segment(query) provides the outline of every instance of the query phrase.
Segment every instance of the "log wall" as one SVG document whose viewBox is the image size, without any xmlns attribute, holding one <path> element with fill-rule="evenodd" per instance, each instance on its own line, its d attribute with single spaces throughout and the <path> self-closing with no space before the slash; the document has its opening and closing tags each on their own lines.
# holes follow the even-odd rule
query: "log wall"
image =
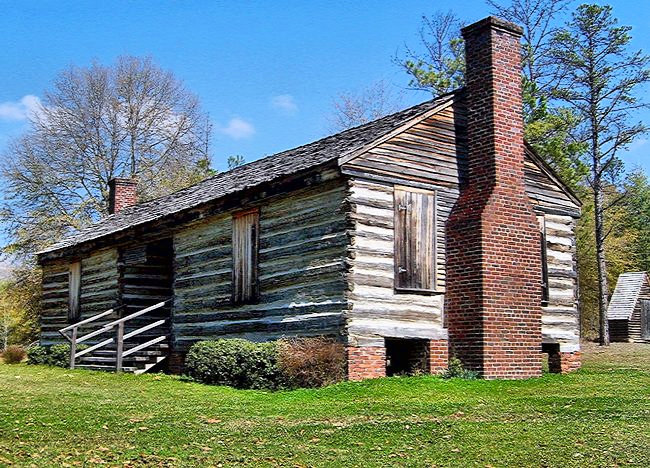
<svg viewBox="0 0 650 468">
<path fill-rule="evenodd" d="M 560 352 L 570 352 L 579 350 L 579 317 L 577 305 L 577 277 L 575 231 L 575 219 L 570 216 L 544 213 L 546 234 L 549 295 L 548 305 L 543 307 L 542 322 L 542 335 L 544 343 L 560 343 Z"/>
<path fill-rule="evenodd" d="M 64 338 L 56 331 L 68 325 L 68 309 L 69 287 L 68 271 L 69 265 L 63 262 L 57 262 L 44 265 L 42 269 L 42 293 L 41 334 L 40 338 L 41 344 L 46 345 L 63 342 Z"/>
<path fill-rule="evenodd" d="M 118 304 L 119 294 L 118 282 L 119 278 L 117 262 L 118 258 L 117 248 L 101 250 L 81 259 L 81 293 L 80 298 L 81 320 L 111 308 Z M 43 311 L 41 321 L 41 344 L 48 345 L 66 342 L 64 338 L 57 331 L 68 325 L 68 302 L 69 286 L 68 274 L 69 264 L 65 262 L 55 262 L 43 265 Z M 80 329 L 80 334 L 94 329 L 102 323 L 108 322 L 112 317 L 106 317 L 105 321 L 95 322 L 90 329 Z"/>
<path fill-rule="evenodd" d="M 267 196 L 265 191 L 226 206 L 221 212 L 193 210 L 201 220 L 150 229 L 147 235 L 169 235 L 173 237 L 173 346 L 181 352 L 197 340 L 225 337 L 239 337 L 260 341 L 291 335 L 348 335 L 350 343 L 356 346 L 383 344 L 383 337 L 447 339 L 444 323 L 445 263 L 445 223 L 466 179 L 465 108 L 455 101 L 445 109 L 343 164 L 341 170 L 326 168 L 314 176 L 313 185 L 282 194 Z M 553 180 L 529 150 L 525 166 L 526 188 L 537 213 L 545 215 L 550 294 L 543 316 L 544 342 L 560 343 L 568 352 L 578 344 L 578 314 L 576 305 L 575 218 L 580 208 Z M 394 293 L 394 214 L 393 187 L 397 185 L 435 191 L 437 221 L 436 292 L 429 295 Z M 119 267 L 117 247 L 97 251 L 82 259 L 81 311 L 84 318 L 115 306 L 121 295 L 128 301 L 150 301 L 167 294 L 157 289 L 164 278 L 147 277 L 147 269 L 156 264 Z M 232 305 L 232 212 L 259 206 L 259 299 L 255 304 Z M 67 325 L 68 263 L 50 262 L 43 266 L 43 343 L 61 342 L 56 330 Z M 128 244 L 136 245 L 139 240 L 131 239 Z"/>
<path fill-rule="evenodd" d="M 323 173 L 324 182 L 315 186 L 265 200 L 260 206 L 259 229 L 259 300 L 256 304 L 232 305 L 232 213 L 225 213 L 181 229 L 174 235 L 174 285 L 175 299 L 173 317 L 174 349 L 182 352 L 197 340 L 225 337 L 236 337 L 264 341 L 287 335 L 340 335 L 343 311 L 346 307 L 344 292 L 346 284 L 344 277 L 346 247 L 347 243 L 345 205 L 346 186 L 336 172 Z"/>
<path fill-rule="evenodd" d="M 443 315 L 444 294 L 422 295 L 418 294 L 396 293 L 394 289 L 394 215 L 393 186 L 385 183 L 356 179 L 350 182 L 351 217 L 354 225 L 349 256 L 350 269 L 348 279 L 350 308 L 347 321 L 348 343 L 353 346 L 383 346 L 384 337 L 402 338 L 447 339 L 447 333 L 443 326 Z M 444 254 L 438 264 L 440 271 L 444 272 Z"/>
<path fill-rule="evenodd" d="M 463 185 L 467 183 L 466 110 L 462 103 L 455 102 L 436 114 L 418 123 L 406 131 L 345 162 L 341 171 L 351 177 L 350 189 L 353 229 L 350 263 L 350 308 L 348 326 L 351 341 L 369 345 L 378 344 L 382 337 L 445 338 L 444 317 L 445 267 L 445 223 Z M 579 214 L 579 206 L 553 179 L 531 150 L 527 149 L 525 169 L 526 189 L 536 212 L 546 218 L 547 249 L 549 276 L 549 304 L 543 311 L 543 342 L 559 343 L 563 352 L 577 349 L 579 341 L 579 324 L 577 304 L 577 282 L 575 252 L 574 220 Z M 393 255 L 393 188 L 396 184 L 436 191 L 438 224 L 437 239 L 437 270 L 440 295 L 396 294 L 394 290 Z"/>
<path fill-rule="evenodd" d="M 120 285 L 122 302 L 125 306 L 120 315 L 127 315 L 138 311 L 162 301 L 169 299 L 172 295 L 172 260 L 173 250 L 171 238 L 142 245 L 144 254 L 141 259 L 132 260 L 128 258 L 129 248 L 123 249 L 120 258 Z M 166 315 L 161 312 L 156 315 Z M 151 318 L 154 315 L 146 315 Z"/>
</svg>

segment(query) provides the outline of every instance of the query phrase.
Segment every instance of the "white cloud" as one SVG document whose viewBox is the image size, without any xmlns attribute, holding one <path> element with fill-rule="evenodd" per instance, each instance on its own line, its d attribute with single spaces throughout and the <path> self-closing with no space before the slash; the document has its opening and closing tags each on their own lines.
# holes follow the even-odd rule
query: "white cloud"
<svg viewBox="0 0 650 468">
<path fill-rule="evenodd" d="M 292 115 L 296 113 L 298 109 L 298 107 L 292 95 L 286 94 L 271 97 L 271 106 L 287 114 Z"/>
<path fill-rule="evenodd" d="M 219 131 L 224 134 L 235 140 L 243 139 L 251 137 L 256 131 L 253 125 L 243 119 L 238 117 L 234 117 L 229 121 L 227 125 L 219 128 Z"/>
<path fill-rule="evenodd" d="M 9 101 L 0 103 L 0 120 L 11 121 L 23 121 L 40 113 L 42 109 L 41 101 L 37 96 L 31 95 L 26 95 L 18 101 Z"/>
</svg>

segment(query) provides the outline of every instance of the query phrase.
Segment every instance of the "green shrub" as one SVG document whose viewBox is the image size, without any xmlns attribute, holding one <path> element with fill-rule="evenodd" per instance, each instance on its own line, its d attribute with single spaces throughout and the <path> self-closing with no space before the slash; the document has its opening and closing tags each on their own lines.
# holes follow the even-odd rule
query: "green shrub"
<svg viewBox="0 0 650 468">
<path fill-rule="evenodd" d="M 344 380 L 346 372 L 346 359 L 344 345 L 332 339 L 323 337 L 314 337 L 312 338 L 296 338 L 281 340 L 278 345 L 278 366 L 286 384 L 291 387 L 301 387 L 314 388 L 329 385 Z"/>
<path fill-rule="evenodd" d="M 449 360 L 447 369 L 442 375 L 443 378 L 459 378 L 471 380 L 478 378 L 478 372 L 471 370 L 465 369 L 461 361 L 456 357 L 451 357 Z"/>
<path fill-rule="evenodd" d="M 70 345 L 68 344 L 51 345 L 50 347 L 36 345 L 29 348 L 27 352 L 28 360 L 28 364 L 46 365 L 67 368 L 69 367 L 70 349 Z M 89 346 L 81 344 L 77 346 L 77 352 L 87 348 Z"/>
<path fill-rule="evenodd" d="M 11 345 L 6 347 L 2 354 L 3 361 L 7 364 L 14 364 L 22 362 L 25 357 L 26 357 L 26 353 L 25 349 L 21 346 L 17 345 Z"/>
<path fill-rule="evenodd" d="M 275 343 L 255 343 L 240 339 L 219 339 L 221 340 L 198 342 L 191 347 L 186 358 L 186 371 L 189 376 L 200 382 L 208 384 L 231 386 L 237 388 L 264 389 L 275 389 L 281 387 L 281 378 L 277 366 L 277 352 Z"/>
<path fill-rule="evenodd" d="M 49 347 L 48 364 L 52 366 L 62 367 L 66 368 L 69 367 L 70 359 L 70 345 L 66 344 L 61 344 L 59 345 L 54 345 Z"/>
<path fill-rule="evenodd" d="M 33 365 L 44 365 L 48 364 L 48 348 L 39 345 L 35 345 L 27 348 L 27 363 Z"/>
</svg>

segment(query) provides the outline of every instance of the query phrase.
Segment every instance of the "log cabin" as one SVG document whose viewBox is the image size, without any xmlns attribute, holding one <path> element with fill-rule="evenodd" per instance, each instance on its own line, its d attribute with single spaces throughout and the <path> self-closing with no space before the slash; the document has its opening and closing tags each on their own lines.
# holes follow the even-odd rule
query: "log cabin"
<svg viewBox="0 0 650 468">
<path fill-rule="evenodd" d="M 187 348 L 197 341 L 232 337 L 264 342 L 290 336 L 330 336 L 346 345 L 349 379 L 360 380 L 411 371 L 415 361 L 425 373 L 443 371 L 451 354 L 485 378 L 526 378 L 540 376 L 545 352 L 552 372 L 567 372 L 580 366 L 575 234 L 581 204 L 576 196 L 523 139 L 520 27 L 491 16 L 463 29 L 467 61 L 466 87 L 338 134 L 246 164 L 175 193 L 144 203 L 136 203 L 136 181 L 118 178 L 110 183 L 111 214 L 88 228 L 75 232 L 37 255 L 43 271 L 42 344 L 55 344 L 66 338 L 91 343 L 79 365 L 114 368 L 117 352 L 102 345 L 121 347 L 119 369 L 148 370 L 165 360 L 170 370 L 180 373 Z"/>
<path fill-rule="evenodd" d="M 650 342 L 650 278 L 647 272 L 626 272 L 619 276 L 615 289 L 608 306 L 607 315 L 611 342 Z"/>
</svg>

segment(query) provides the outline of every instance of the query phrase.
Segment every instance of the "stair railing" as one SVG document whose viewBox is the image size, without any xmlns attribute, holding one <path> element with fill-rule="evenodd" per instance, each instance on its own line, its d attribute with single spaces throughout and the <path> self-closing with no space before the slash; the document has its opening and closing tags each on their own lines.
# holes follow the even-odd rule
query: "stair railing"
<svg viewBox="0 0 650 468">
<path fill-rule="evenodd" d="M 168 321 L 165 319 L 158 320 L 135 330 L 125 334 L 125 323 L 133 319 L 160 308 L 172 300 L 170 298 L 124 317 L 113 321 L 96 330 L 79 337 L 78 336 L 78 330 L 80 326 L 86 325 L 115 312 L 115 309 L 111 309 L 61 329 L 59 331 L 70 343 L 70 368 L 74 369 L 76 359 L 82 356 L 112 343 L 116 343 L 116 360 L 115 367 L 117 372 L 121 372 L 122 368 L 123 358 L 127 356 L 164 340 L 167 338 L 164 334 L 153 339 L 126 350 L 124 348 L 124 341 L 156 327 L 160 326 Z M 77 345 L 91 338 L 101 335 L 115 329 L 115 335 L 78 352 L 77 351 Z"/>
</svg>

